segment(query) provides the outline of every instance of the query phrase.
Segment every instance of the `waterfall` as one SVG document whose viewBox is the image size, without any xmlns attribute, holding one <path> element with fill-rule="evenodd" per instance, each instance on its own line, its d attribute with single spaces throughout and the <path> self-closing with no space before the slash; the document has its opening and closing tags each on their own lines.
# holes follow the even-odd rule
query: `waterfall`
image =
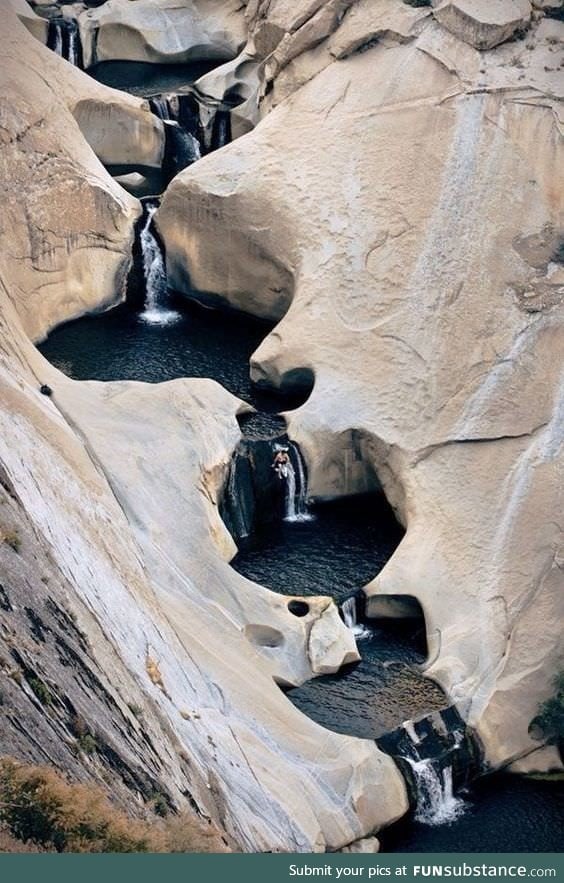
<svg viewBox="0 0 564 883">
<path fill-rule="evenodd" d="M 149 99 L 149 103 L 152 113 L 164 121 L 169 121 L 174 119 L 171 112 L 171 107 L 169 99 L 163 95 L 155 96 Z"/>
<path fill-rule="evenodd" d="M 76 22 L 69 22 L 67 34 L 68 38 L 68 49 L 67 60 L 72 64 L 76 66 L 80 66 L 79 61 L 80 39 Z"/>
<path fill-rule="evenodd" d="M 50 48 L 58 55 L 62 57 L 63 55 L 63 32 L 61 22 L 57 20 L 55 20 L 49 23 L 49 32 L 48 43 Z"/>
<path fill-rule="evenodd" d="M 164 120 L 166 141 L 165 148 L 165 158 L 163 162 L 163 169 L 170 180 L 177 174 L 201 158 L 200 145 L 196 137 L 182 127 L 176 120 Z"/>
<path fill-rule="evenodd" d="M 308 512 L 307 497 L 307 481 L 303 459 L 298 446 L 294 442 L 289 442 L 286 448 L 288 455 L 288 460 L 280 471 L 280 475 L 286 481 L 285 512 L 284 520 L 290 522 L 304 522 L 312 520 L 313 516 Z M 283 450 L 284 446 L 275 445 L 275 450 Z"/>
<path fill-rule="evenodd" d="M 441 768 L 440 764 L 430 758 L 425 758 L 417 760 L 407 757 L 406 760 L 412 770 L 417 790 L 417 807 L 415 815 L 416 820 L 428 825 L 439 825 L 452 822 L 464 812 L 464 801 L 454 795 L 453 784 L 453 771 L 450 765 Z"/>
<path fill-rule="evenodd" d="M 172 94 L 152 96 L 149 101 L 151 111 L 163 121 L 165 129 L 165 149 L 162 167 L 165 178 L 168 183 L 181 171 L 201 158 L 201 149 L 199 140 L 189 127 L 195 123 L 189 107 L 183 110 L 184 106 L 181 102 L 181 97 Z"/>
<path fill-rule="evenodd" d="M 368 627 L 362 623 L 358 622 L 357 600 L 356 596 L 351 596 L 343 601 L 340 608 L 345 625 L 353 632 L 355 638 L 360 639 L 369 637 L 373 634 Z"/>
<path fill-rule="evenodd" d="M 164 306 L 167 296 L 167 279 L 164 258 L 160 245 L 153 231 L 153 218 L 158 206 L 154 203 L 145 203 L 145 210 L 144 221 L 140 235 L 140 245 L 142 256 L 145 287 L 145 307 L 140 317 L 145 322 L 151 324 L 166 325 L 176 320 L 180 315 L 176 312 L 168 309 Z"/>
<path fill-rule="evenodd" d="M 455 792 L 467 787 L 482 767 L 480 748 L 471 730 L 467 728 L 457 709 L 453 705 L 430 713 L 415 720 L 404 721 L 402 725 L 378 738 L 378 746 L 397 760 L 409 784 L 415 806 L 415 820 L 428 825 L 449 824 L 465 812 L 467 805 Z"/>
<path fill-rule="evenodd" d="M 211 137 L 210 150 L 213 151 L 219 149 L 232 141 L 231 124 L 231 118 L 230 111 L 222 109 L 218 109 L 214 115 Z"/>
<path fill-rule="evenodd" d="M 77 22 L 72 19 L 60 17 L 49 20 L 48 39 L 47 43 L 48 47 L 58 55 L 68 61 L 75 66 L 82 67 L 82 48 L 80 39 L 80 35 Z"/>
</svg>

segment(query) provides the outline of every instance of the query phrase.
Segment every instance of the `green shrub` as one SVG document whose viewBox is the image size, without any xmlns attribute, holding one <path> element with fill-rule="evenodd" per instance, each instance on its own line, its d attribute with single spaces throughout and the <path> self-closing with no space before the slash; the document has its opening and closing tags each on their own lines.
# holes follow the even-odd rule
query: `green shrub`
<svg viewBox="0 0 564 883">
<path fill-rule="evenodd" d="M 169 808 L 167 800 L 163 794 L 157 793 L 153 799 L 153 809 L 156 814 L 164 819 L 169 813 Z"/>
<path fill-rule="evenodd" d="M 538 715 L 533 720 L 530 729 L 541 731 L 546 741 L 552 744 L 564 743 L 564 672 L 561 672 L 554 680 L 554 695 L 548 699 L 540 706 Z"/>
<path fill-rule="evenodd" d="M 98 750 L 98 745 L 95 736 L 89 733 L 85 733 L 77 738 L 77 743 L 81 750 L 85 754 L 90 755 L 94 754 Z"/>
<path fill-rule="evenodd" d="M 27 681 L 31 689 L 42 705 L 47 706 L 52 704 L 53 700 L 53 696 L 44 682 L 40 679 L 34 676 L 29 676 Z"/>
</svg>

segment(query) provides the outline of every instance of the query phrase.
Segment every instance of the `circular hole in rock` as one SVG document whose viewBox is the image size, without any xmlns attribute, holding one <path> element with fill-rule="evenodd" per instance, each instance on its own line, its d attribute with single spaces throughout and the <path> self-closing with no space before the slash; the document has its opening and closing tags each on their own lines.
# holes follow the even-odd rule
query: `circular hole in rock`
<svg viewBox="0 0 564 883">
<path fill-rule="evenodd" d="M 294 615 L 298 617 L 305 617 L 310 611 L 309 603 L 308 605 L 305 601 L 292 600 L 288 602 L 288 610 Z"/>
</svg>

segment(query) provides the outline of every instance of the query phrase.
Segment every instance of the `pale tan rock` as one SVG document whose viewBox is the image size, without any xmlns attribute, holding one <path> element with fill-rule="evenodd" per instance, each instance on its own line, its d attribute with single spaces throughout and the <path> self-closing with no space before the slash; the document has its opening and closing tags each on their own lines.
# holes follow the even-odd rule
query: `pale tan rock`
<svg viewBox="0 0 564 883">
<path fill-rule="evenodd" d="M 164 149 L 164 131 L 162 123 L 151 112 L 147 102 L 121 91 L 100 84 L 74 66 L 32 40 L 18 27 L 10 5 L 5 11 L 2 40 L 6 59 L 3 73 L 5 77 L 10 76 L 10 68 L 20 67 L 20 78 L 24 77 L 23 71 L 30 68 L 44 72 L 48 80 L 56 82 L 60 107 L 58 111 L 63 116 L 68 109 L 73 114 L 86 138 L 102 162 L 113 165 L 128 164 L 151 167 L 159 167 L 162 161 Z"/>
<path fill-rule="evenodd" d="M 120 175 L 114 175 L 114 180 L 118 183 L 126 190 L 133 195 L 138 196 L 143 196 L 149 194 L 151 189 L 148 179 L 140 173 L 133 172 Z"/>
<path fill-rule="evenodd" d="M 480 50 L 489 49 L 513 37 L 516 31 L 527 28 L 530 22 L 532 10 L 530 0 L 442 0 L 434 9 L 434 15 L 438 22 L 466 42 Z"/>
<path fill-rule="evenodd" d="M 357 841 L 339 851 L 345 854 L 372 854 L 380 852 L 380 843 L 376 837 L 368 837 Z"/>
<path fill-rule="evenodd" d="M 261 315 L 284 318 L 253 357 L 253 374 L 278 386 L 306 367 L 316 373 L 313 395 L 290 419 L 290 432 L 306 452 L 311 492 L 321 497 L 374 488 L 380 480 L 407 529 L 405 540 L 367 592 L 370 597 L 407 596 L 419 599 L 426 617 L 431 675 L 439 680 L 482 738 L 489 762 L 502 765 L 535 747 L 526 729 L 562 663 L 561 487 L 559 354 L 563 343 L 559 304 L 543 302 L 535 313 L 522 309 L 514 293 L 549 268 L 537 249 L 548 228 L 561 229 L 561 139 L 557 105 L 526 77 L 518 90 L 500 87 L 501 46 L 476 74 L 473 49 L 458 60 L 456 39 L 435 23 L 433 39 L 419 49 L 431 29 L 426 19 L 419 39 L 391 48 L 383 44 L 335 63 L 328 50 L 338 19 L 317 4 L 319 30 L 302 22 L 269 30 L 290 37 L 270 72 L 283 103 L 263 101 L 264 119 L 254 132 L 176 178 L 159 215 L 174 281 L 183 287 L 189 272 L 204 290 L 223 293 L 228 302 Z M 166 758 L 158 778 L 181 806 L 186 787 L 246 850 L 319 851 L 353 847 L 407 810 L 405 788 L 396 767 L 370 742 L 333 735 L 294 710 L 273 682 L 297 683 L 317 666 L 338 665 L 350 648 L 326 599 L 310 599 L 310 616 L 291 619 L 286 601 L 234 574 L 227 562 L 234 549 L 215 506 L 227 460 L 238 435 L 233 398 L 209 381 L 177 381 L 165 385 L 73 383 L 48 366 L 23 337 L 14 307 L 37 335 L 76 309 L 65 295 L 88 265 L 66 267 L 76 231 L 60 235 L 66 281 L 55 286 L 47 310 L 34 287 L 29 249 L 42 236 L 46 186 L 33 160 L 43 148 L 72 165 L 71 187 L 80 186 L 87 209 L 101 190 L 102 209 L 79 220 L 104 238 L 115 268 L 123 259 L 137 205 L 106 177 L 66 112 L 68 151 L 52 131 L 62 116 L 48 117 L 43 140 L 2 153 L 3 184 L 19 162 L 27 174 L 24 205 L 5 224 L 2 266 L 10 297 L 0 288 L 0 464 L 52 563 L 71 589 L 95 639 L 92 651 L 122 704 L 140 695 L 150 703 L 149 726 L 158 756 Z M 44 92 L 33 81 L 23 96 L 31 109 L 44 108 L 65 62 L 47 68 Z M 58 206 L 68 207 L 67 175 L 50 176 L 49 232 Z M 267 4 L 249 3 L 249 22 L 268 22 Z M 107 281 L 91 294 L 98 307 L 111 287 Z M 108 213 L 115 219 L 115 242 L 107 240 Z M 45 380 L 55 392 L 49 400 L 36 391 Z M 180 763 L 180 750 L 190 757 L 191 781 Z M 22 245 L 17 238 L 25 216 L 28 234 Z M 71 199 L 70 219 L 78 224 L 78 209 Z"/>
<path fill-rule="evenodd" d="M 171 574 L 191 574 L 182 591 L 193 592 L 196 600 L 204 584 L 207 603 L 217 605 L 268 660 L 275 680 L 296 686 L 314 674 L 336 672 L 342 665 L 359 660 L 353 633 L 343 625 L 334 602 L 327 598 L 307 598 L 309 614 L 297 618 L 288 607 L 290 599 L 267 590 L 237 574 L 226 564 L 238 551 L 220 517 L 217 504 L 224 485 L 231 454 L 240 436 L 234 417 L 240 403 L 213 381 L 195 380 L 157 384 L 58 384 L 56 403 L 89 442 L 97 461 L 104 464 L 104 470 L 142 545 L 147 544 L 144 562 L 156 585 L 171 585 Z M 138 489 L 148 483 L 160 491 L 149 500 Z M 208 428 L 206 415 L 210 410 L 217 415 L 217 425 Z"/>
<path fill-rule="evenodd" d="M 86 49 L 86 64 L 112 60 L 144 61 L 158 63 L 180 63 L 205 59 L 227 60 L 234 57 L 242 49 L 247 37 L 242 4 L 236 0 L 177 0 L 109 0 L 101 6 L 85 11 L 78 18 L 83 45 Z"/>
<path fill-rule="evenodd" d="M 117 94 L 115 99 L 109 94 L 78 100 L 72 109 L 73 115 L 84 136 L 101 162 L 107 165 L 138 165 L 156 168 L 161 168 L 164 152 L 164 130 L 162 121 L 150 112 L 147 106 L 128 107 L 116 90 L 108 90 Z"/>
<path fill-rule="evenodd" d="M 376 5 L 370 0 L 358 0 L 352 7 L 330 40 L 332 54 L 337 58 L 343 58 L 355 52 L 365 50 L 372 42 L 386 40 L 397 42 L 406 42 L 416 34 L 418 25 L 430 16 L 432 10 L 422 7 L 418 8 L 390 0 L 384 0 Z"/>
<path fill-rule="evenodd" d="M 54 568 L 64 574 L 79 604 L 84 604 L 104 635 L 90 649 L 102 670 L 109 670 L 112 652 L 140 686 L 146 719 L 157 751 L 167 757 L 167 766 L 159 771 L 160 781 L 180 806 L 185 806 L 186 773 L 179 755 L 190 757 L 190 793 L 210 815 L 221 820 L 243 850 L 310 851 L 337 849 L 395 819 L 407 809 L 404 785 L 392 761 L 380 753 L 374 744 L 325 732 L 295 709 L 272 681 L 285 654 L 295 672 L 304 645 L 284 608 L 286 600 L 239 578 L 217 554 L 213 535 L 220 523 L 210 494 L 218 475 L 218 459 L 225 461 L 238 430 L 233 414 L 239 403 L 212 381 L 176 381 L 164 385 L 76 383 L 60 375 L 24 341 L 11 306 L 2 291 L 2 320 L 10 323 L 10 335 L 3 335 L 0 353 L 0 463 L 51 556 Z M 254 613 L 281 627 L 286 646 L 257 649 L 239 626 L 241 610 L 249 609 L 255 595 Z M 168 454 L 160 472 L 153 446 L 163 447 L 158 434 L 176 426 L 167 439 Z M 52 399 L 43 398 L 36 389 L 40 378 L 54 389 Z M 178 484 L 162 493 L 162 476 L 175 476 Z M 198 555 L 186 554 L 185 543 L 198 545 Z M 116 688 L 128 688 L 122 677 Z"/>
<path fill-rule="evenodd" d="M 513 773 L 524 775 L 545 775 L 551 773 L 555 773 L 562 772 L 563 764 L 557 746 L 551 745 L 546 745 L 515 761 L 509 767 L 509 771 Z"/>
<path fill-rule="evenodd" d="M 10 0 L 12 7 L 20 20 L 34 37 L 43 43 L 47 43 L 48 24 L 47 20 L 37 15 L 26 0 Z"/>
<path fill-rule="evenodd" d="M 326 607 L 327 612 L 313 623 L 310 631 L 308 648 L 312 669 L 315 674 L 329 674 L 335 672 L 343 665 L 352 663 L 360 659 L 355 643 L 352 631 L 348 630 L 348 647 L 345 651 L 345 644 L 342 634 L 342 626 L 337 608 L 333 603 Z"/>
<path fill-rule="evenodd" d="M 237 103 L 230 112 L 232 136 L 234 140 L 253 128 L 260 121 L 259 100 L 259 92 L 261 83 L 260 70 L 261 60 L 246 49 L 236 57 L 237 58 L 222 65 L 201 77 L 194 84 L 195 91 L 206 99 L 211 99 L 217 102 L 237 99 Z M 205 103 L 200 114 L 205 117 Z M 210 119 L 214 118 L 210 112 Z"/>
<path fill-rule="evenodd" d="M 252 358 L 252 377 L 280 387 L 298 371 L 312 370 L 315 387 L 307 403 L 289 416 L 289 432 L 306 454 L 311 494 L 324 498 L 376 487 L 376 474 L 408 532 L 377 580 L 367 587 L 369 612 L 386 595 L 417 598 L 425 614 L 430 652 L 428 675 L 438 680 L 480 736 L 492 765 L 502 765 L 533 747 L 527 728 L 563 663 L 561 631 L 564 596 L 559 560 L 562 458 L 558 428 L 562 394 L 557 353 L 564 347 L 562 309 L 554 298 L 539 299 L 537 312 L 522 309 L 514 292 L 551 271 L 548 260 L 539 271 L 516 246 L 517 238 L 539 236 L 547 226 L 562 230 L 564 168 L 559 110 L 552 97 L 528 86 L 527 73 L 517 89 L 501 89 L 496 56 L 503 66 L 507 46 L 487 54 L 487 66 L 477 69 L 472 47 L 458 65 L 456 39 L 434 22 L 431 42 L 428 23 L 416 41 L 395 47 L 379 46 L 330 64 L 265 116 L 254 132 L 175 178 L 157 215 L 174 285 L 183 288 L 189 275 L 201 289 L 219 291 L 229 304 L 278 319 L 291 298 L 287 313 Z"/>
</svg>

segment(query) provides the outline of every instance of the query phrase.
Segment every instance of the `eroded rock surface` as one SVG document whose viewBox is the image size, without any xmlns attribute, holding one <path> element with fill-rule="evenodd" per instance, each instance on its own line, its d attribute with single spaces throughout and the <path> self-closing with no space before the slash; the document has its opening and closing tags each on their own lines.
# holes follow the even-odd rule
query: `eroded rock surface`
<svg viewBox="0 0 564 883">
<path fill-rule="evenodd" d="M 241 578 L 226 564 L 234 546 L 217 512 L 217 497 L 239 432 L 235 416 L 242 404 L 211 381 L 177 381 L 164 385 L 77 383 L 58 373 L 31 346 L 56 323 L 119 299 L 139 205 L 105 171 L 72 116 L 77 96 L 89 96 L 87 77 L 36 43 L 14 19 L 2 34 L 1 52 L 5 79 L 0 177 L 6 194 L 0 267 L 0 518 L 2 566 L 0 598 L 3 714 L 3 750 L 28 760 L 53 762 L 77 778 L 112 781 L 117 774 L 116 797 L 144 802 L 160 794 L 176 809 L 194 808 L 214 821 L 242 849 L 304 852 L 340 849 L 400 817 L 408 809 L 404 783 L 393 763 L 374 744 L 326 732 L 295 710 L 275 683 L 292 684 L 357 657 L 354 642 L 328 598 L 309 599 L 309 616 L 293 617 L 285 599 Z M 145 113 L 141 101 L 128 105 Z"/>
<path fill-rule="evenodd" d="M 128 0 L 109 0 L 99 7 L 87 10 L 78 17 L 83 45 L 86 50 L 85 65 L 111 60 L 123 60 L 165 63 L 177 63 L 207 59 L 226 60 L 235 56 L 245 43 L 246 35 L 243 7 L 239 0 L 191 0 L 137 0 L 133 3 Z"/>
<path fill-rule="evenodd" d="M 289 7 L 255 5 L 251 33 L 264 39 L 260 123 L 253 132 L 176 177 L 157 217 L 174 286 L 223 292 L 227 303 L 263 315 L 282 320 L 253 357 L 253 378 L 281 387 L 299 368 L 313 371 L 316 385 L 308 402 L 290 417 L 290 433 L 306 453 L 311 493 L 322 497 L 368 489 L 377 473 L 408 532 L 397 552 L 367 591 L 369 611 L 381 610 L 387 596 L 413 596 L 423 605 L 431 653 L 428 674 L 439 681 L 484 742 L 488 760 L 495 766 L 526 754 L 534 747 L 527 728 L 563 663 L 562 492 L 561 422 L 563 389 L 559 354 L 563 348 L 561 289 L 562 182 L 563 176 L 561 47 L 562 23 L 537 17 L 525 37 L 481 53 L 475 47 L 507 40 L 523 20 L 529 25 L 529 3 L 486 4 L 518 11 L 512 18 L 493 22 L 504 31 L 488 38 L 441 24 L 440 7 L 399 27 L 397 11 L 388 20 L 365 7 L 359 27 L 360 4 L 325 24 L 337 5 L 316 3 L 318 27 L 303 34 Z M 532 245 L 550 232 L 552 244 L 541 260 Z"/>
</svg>

